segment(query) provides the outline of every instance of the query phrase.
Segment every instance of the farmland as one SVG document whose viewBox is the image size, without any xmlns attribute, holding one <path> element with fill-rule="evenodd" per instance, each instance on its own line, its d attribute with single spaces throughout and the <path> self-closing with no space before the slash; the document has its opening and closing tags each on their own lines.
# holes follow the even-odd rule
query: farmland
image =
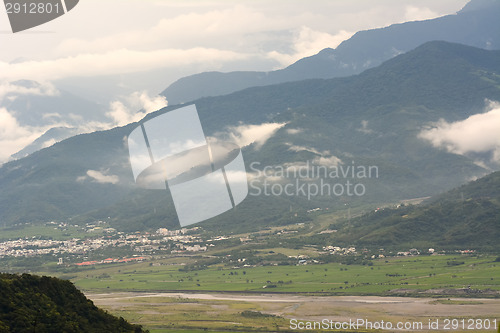
<svg viewBox="0 0 500 333">
<path fill-rule="evenodd" d="M 90 291 L 189 291 L 198 292 L 202 291 L 259 293 L 266 292 L 295 293 L 307 293 L 331 295 L 360 295 L 437 294 L 450 293 L 463 296 L 478 295 L 493 297 L 497 296 L 500 289 L 500 263 L 495 261 L 495 256 L 464 256 L 438 255 L 434 256 L 396 257 L 373 260 L 367 265 L 349 265 L 338 263 L 293 266 L 227 267 L 220 265 L 213 265 L 205 269 L 186 271 L 185 266 L 173 260 L 168 259 L 134 264 L 102 266 L 74 272 L 72 279 L 79 288 Z"/>
<path fill-rule="evenodd" d="M 296 318 L 305 322 L 327 318 L 336 322 L 359 318 L 375 321 L 383 319 L 394 323 L 399 322 L 419 323 L 434 318 L 441 321 L 446 318 L 493 320 L 499 317 L 500 265 L 494 256 L 470 255 L 437 255 L 433 256 L 394 257 L 373 260 L 368 264 L 351 264 L 332 263 L 324 264 L 244 267 L 229 267 L 218 264 L 197 270 L 185 270 L 200 258 L 173 258 L 140 263 L 104 265 L 79 271 L 68 277 L 98 305 L 135 323 L 142 324 L 153 332 L 200 332 L 204 329 L 245 332 L 290 330 L 290 320 Z"/>
</svg>

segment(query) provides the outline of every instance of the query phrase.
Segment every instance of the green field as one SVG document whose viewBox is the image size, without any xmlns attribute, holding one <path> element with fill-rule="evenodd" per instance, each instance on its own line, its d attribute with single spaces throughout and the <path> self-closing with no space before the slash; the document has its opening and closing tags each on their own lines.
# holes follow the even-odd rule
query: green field
<svg viewBox="0 0 500 333">
<path fill-rule="evenodd" d="M 335 295 L 386 295 L 415 292 L 433 289 L 461 289 L 466 288 L 476 292 L 482 291 L 484 296 L 492 296 L 484 290 L 500 291 L 500 262 L 495 262 L 495 256 L 455 256 L 436 256 L 396 257 L 373 260 L 373 265 L 348 265 L 336 263 L 293 266 L 270 266 L 231 268 L 216 265 L 202 270 L 182 271 L 183 265 L 169 264 L 168 260 L 156 261 L 154 266 L 147 262 L 124 265 L 105 265 L 72 273 L 70 278 L 81 290 L 92 291 L 213 291 L 248 292 L 321 293 Z"/>
<path fill-rule="evenodd" d="M 75 273 L 72 279 L 79 288 L 95 296 L 90 296 L 99 306 L 134 323 L 138 323 L 156 333 L 176 332 L 193 333 L 204 332 L 206 328 L 212 332 L 265 332 L 290 331 L 289 318 L 315 318 L 333 315 L 342 318 L 368 318 L 372 320 L 407 321 L 415 322 L 422 319 L 422 315 L 415 315 L 414 310 L 426 313 L 433 308 L 435 318 L 445 318 L 465 307 L 471 318 L 493 319 L 498 316 L 498 302 L 500 287 L 500 264 L 494 256 L 437 255 L 433 256 L 397 257 L 372 260 L 373 265 L 348 265 L 336 263 L 293 266 L 269 266 L 234 268 L 217 265 L 201 270 L 182 272 L 184 266 L 179 264 L 179 258 L 165 259 L 160 261 L 111 266 L 100 266 Z M 404 314 L 397 314 L 385 307 L 387 303 L 375 304 L 340 305 L 335 301 L 319 301 L 322 295 L 365 295 L 396 296 L 423 296 L 422 301 L 412 301 L 409 297 Z M 236 296 L 230 300 L 211 299 L 193 295 L 188 298 L 165 294 L 176 291 L 186 293 L 193 292 L 218 296 L 223 292 L 229 292 L 233 295 L 244 294 L 249 297 L 255 295 L 256 299 L 240 299 Z M 280 292 L 285 299 L 295 295 L 307 295 L 302 299 L 292 303 L 258 301 L 263 293 L 268 293 L 274 298 L 280 298 L 273 292 Z M 462 293 L 452 296 L 445 294 L 451 290 L 461 290 Z M 246 310 L 255 313 L 256 318 L 243 315 Z M 162 293 L 141 295 L 138 291 Z M 438 292 L 428 293 L 416 293 L 425 290 Z M 182 258 L 186 262 L 197 260 Z M 475 299 L 459 298 L 455 297 L 471 297 Z"/>
</svg>

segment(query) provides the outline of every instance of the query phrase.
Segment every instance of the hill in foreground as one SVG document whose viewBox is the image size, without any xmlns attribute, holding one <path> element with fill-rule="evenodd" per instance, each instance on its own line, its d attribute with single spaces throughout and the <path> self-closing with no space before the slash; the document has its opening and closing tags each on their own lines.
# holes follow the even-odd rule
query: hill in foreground
<svg viewBox="0 0 500 333">
<path fill-rule="evenodd" d="M 104 333 L 115 332 L 133 332 L 138 333 L 145 332 L 140 326 L 131 324 L 121 318 L 117 318 L 98 308 L 77 289 L 71 282 L 51 277 L 43 277 L 26 274 L 18 275 L 0 274 L 0 332 L 58 332 L 100 332 Z"/>
</svg>

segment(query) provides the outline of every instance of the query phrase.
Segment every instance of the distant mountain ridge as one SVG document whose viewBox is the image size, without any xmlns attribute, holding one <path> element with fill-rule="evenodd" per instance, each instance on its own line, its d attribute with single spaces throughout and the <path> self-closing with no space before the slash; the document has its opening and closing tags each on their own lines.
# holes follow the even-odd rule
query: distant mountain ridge
<svg viewBox="0 0 500 333">
<path fill-rule="evenodd" d="M 457 43 L 492 50 L 500 48 L 500 0 L 473 0 L 455 15 L 449 15 L 430 20 L 409 22 L 392 25 L 388 27 L 358 32 L 349 39 L 343 42 L 335 49 L 327 48 L 313 56 L 302 59 L 284 69 L 268 72 L 232 72 L 228 73 L 208 72 L 197 74 L 179 79 L 162 92 L 170 104 L 186 103 L 202 97 L 223 95 L 253 86 L 261 86 L 293 81 L 315 78 L 329 78 L 350 76 L 379 65 L 383 62 L 402 53 L 407 52 L 428 41 L 439 40 Z"/>
</svg>

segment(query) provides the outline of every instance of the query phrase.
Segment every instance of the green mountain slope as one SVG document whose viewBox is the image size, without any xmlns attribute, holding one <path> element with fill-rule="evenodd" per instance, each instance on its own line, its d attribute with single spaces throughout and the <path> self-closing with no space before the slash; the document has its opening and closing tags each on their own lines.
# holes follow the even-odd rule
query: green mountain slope
<svg viewBox="0 0 500 333">
<path fill-rule="evenodd" d="M 71 282 L 51 277 L 42 277 L 26 274 L 20 275 L 0 274 L 0 332 L 38 332 L 42 333 L 49 332 L 94 332 L 98 333 L 119 332 L 144 332 L 140 326 L 130 324 L 122 318 L 117 318 L 98 308 L 79 291 Z"/>
<path fill-rule="evenodd" d="M 396 209 L 385 209 L 370 213 L 354 220 L 350 223 L 345 222 L 344 227 L 336 236 L 345 241 L 367 246 L 393 247 L 398 246 L 421 247 L 451 248 L 497 250 L 500 237 L 500 172 L 495 172 L 482 178 L 435 197 L 428 202 L 418 206 L 403 206 Z"/>
<path fill-rule="evenodd" d="M 318 207 L 339 207 L 348 202 L 353 205 L 381 203 L 400 199 L 432 195 L 462 184 L 468 179 L 486 174 L 486 170 L 475 164 L 473 159 L 434 148 L 417 136 L 423 127 L 442 118 L 453 122 L 483 111 L 485 99 L 500 100 L 500 51 L 490 51 L 444 42 L 430 42 L 359 75 L 346 78 L 309 80 L 248 89 L 224 96 L 205 98 L 195 101 L 206 136 L 228 131 L 229 127 L 276 122 L 287 123 L 261 147 L 254 144 L 243 148 L 247 171 L 256 172 L 249 167 L 256 161 L 262 167 L 284 167 L 318 161 L 330 168 L 339 158 L 345 167 L 352 165 L 377 166 L 379 177 L 361 180 L 366 187 L 366 195 L 359 197 L 337 196 L 249 196 L 237 209 L 213 219 L 205 224 L 227 229 L 239 226 L 254 228 L 275 223 L 288 223 L 296 221 L 306 209 Z M 77 220 L 107 219 L 118 229 L 135 230 L 176 224 L 175 211 L 168 193 L 138 190 L 133 182 L 125 138 L 138 124 L 131 124 L 111 130 L 76 136 L 17 161 L 10 162 L 0 167 L 0 224 L 8 226 L 17 223 L 57 220 L 73 218 Z M 179 106 L 171 106 L 145 117 L 149 119 Z M 349 179 L 329 179 L 328 182 L 344 182 Z"/>
</svg>

